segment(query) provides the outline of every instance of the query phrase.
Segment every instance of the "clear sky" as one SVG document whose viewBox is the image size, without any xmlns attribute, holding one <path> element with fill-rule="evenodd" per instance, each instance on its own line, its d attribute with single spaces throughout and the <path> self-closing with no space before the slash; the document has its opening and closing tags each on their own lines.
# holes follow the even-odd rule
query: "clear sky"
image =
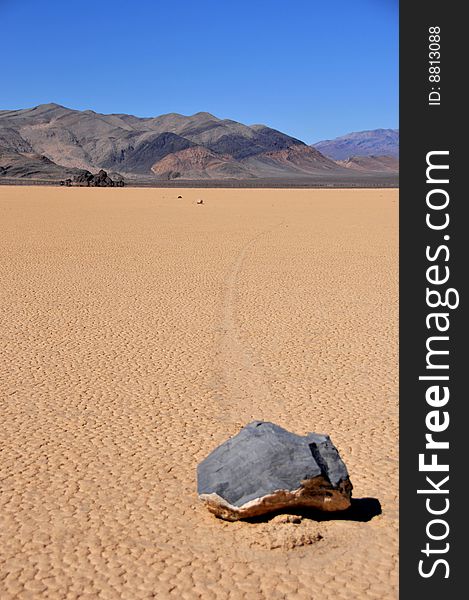
<svg viewBox="0 0 469 600">
<path fill-rule="evenodd" d="M 26 108 L 43 103 L 55 102 L 72 108 L 150 116 L 171 112 L 186 114 L 205 111 L 248 124 L 263 123 L 310 143 L 359 130 L 398 127 L 398 4 L 397 0 L 100 0 L 0 0 L 0 109 Z"/>
</svg>

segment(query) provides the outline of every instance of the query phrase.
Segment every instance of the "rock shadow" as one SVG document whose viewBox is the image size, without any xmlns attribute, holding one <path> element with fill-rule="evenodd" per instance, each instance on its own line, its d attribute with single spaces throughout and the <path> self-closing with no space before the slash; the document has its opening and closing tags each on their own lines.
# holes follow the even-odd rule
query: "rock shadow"
<svg viewBox="0 0 469 600">
<path fill-rule="evenodd" d="M 254 523 L 264 523 L 268 522 L 278 515 L 283 514 L 296 515 L 306 519 L 313 520 L 318 522 L 329 521 L 343 520 L 361 522 L 368 522 L 383 512 L 379 500 L 375 498 L 366 497 L 364 498 L 352 498 L 351 505 L 348 509 L 342 511 L 326 512 L 305 507 L 294 509 L 285 509 L 277 511 L 257 517 L 246 519 L 247 522 Z"/>
</svg>

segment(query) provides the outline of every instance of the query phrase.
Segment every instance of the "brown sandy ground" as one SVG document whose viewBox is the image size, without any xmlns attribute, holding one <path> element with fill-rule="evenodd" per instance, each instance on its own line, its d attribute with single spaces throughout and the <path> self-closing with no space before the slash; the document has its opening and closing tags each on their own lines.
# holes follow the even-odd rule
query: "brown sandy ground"
<svg viewBox="0 0 469 600">
<path fill-rule="evenodd" d="M 398 516 L 397 511 L 397 214 L 397 190 L 254 190 L 82 189 L 0 187 L 0 448 L 0 595 L 1 599 L 241 599 L 258 600 L 397 599 Z M 300 523 L 282 522 L 283 517 L 252 523 L 219 521 L 197 503 L 194 469 L 208 452 L 252 419 L 271 420 L 297 433 L 330 433 L 349 469 L 357 500 L 351 513 L 339 520 L 317 521 L 305 514 Z"/>
</svg>

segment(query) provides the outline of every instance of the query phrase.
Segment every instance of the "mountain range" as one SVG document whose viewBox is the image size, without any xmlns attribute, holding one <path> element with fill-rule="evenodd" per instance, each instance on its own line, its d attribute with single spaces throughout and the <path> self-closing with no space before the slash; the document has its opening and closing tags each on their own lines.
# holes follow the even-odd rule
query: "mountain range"
<svg viewBox="0 0 469 600">
<path fill-rule="evenodd" d="M 101 169 L 122 174 L 127 179 L 137 181 L 201 181 L 205 180 L 272 181 L 346 180 L 379 174 L 397 174 L 397 167 L 392 161 L 396 155 L 385 139 L 381 147 L 376 141 L 381 134 L 377 133 L 373 138 L 367 134 L 365 143 L 360 142 L 359 134 L 350 134 L 348 148 L 363 151 L 365 145 L 373 156 L 369 163 L 362 159 L 357 163 L 353 155 L 364 156 L 359 152 L 342 156 L 331 156 L 331 149 L 334 142 L 343 147 L 345 138 L 309 146 L 300 140 L 264 125 L 247 125 L 228 119 L 220 119 L 206 112 L 201 112 L 188 116 L 173 113 L 151 118 L 142 118 L 125 114 L 100 114 L 90 110 L 80 111 L 53 104 L 45 104 L 29 109 L 0 111 L 0 177 L 55 180 Z M 328 144 L 326 152 L 320 144 Z M 395 130 L 377 130 L 383 132 Z"/>
<path fill-rule="evenodd" d="M 399 155 L 399 130 L 395 129 L 378 129 L 351 133 L 331 140 L 325 140 L 314 144 L 314 147 L 326 156 L 334 160 L 347 160 L 352 157 L 387 156 L 392 157 L 397 159 Z"/>
</svg>

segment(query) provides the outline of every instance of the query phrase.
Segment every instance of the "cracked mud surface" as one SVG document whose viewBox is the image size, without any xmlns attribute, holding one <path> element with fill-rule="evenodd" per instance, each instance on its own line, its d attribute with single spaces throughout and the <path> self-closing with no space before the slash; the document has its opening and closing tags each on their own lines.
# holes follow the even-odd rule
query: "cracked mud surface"
<svg viewBox="0 0 469 600">
<path fill-rule="evenodd" d="M 398 488 L 397 319 L 397 190 L 267 190 L 75 189 L 1 187 L 0 192 L 0 533 L 0 598 L 9 599 L 266 599 L 397 599 Z M 252 419 L 270 420 L 301 435 L 309 431 L 330 434 L 349 470 L 355 499 L 379 499 L 382 513 L 371 518 L 368 507 L 377 500 L 360 500 L 348 518 L 316 521 L 311 514 L 234 523 L 218 521 L 196 500 L 195 465 L 220 443 Z"/>
</svg>

